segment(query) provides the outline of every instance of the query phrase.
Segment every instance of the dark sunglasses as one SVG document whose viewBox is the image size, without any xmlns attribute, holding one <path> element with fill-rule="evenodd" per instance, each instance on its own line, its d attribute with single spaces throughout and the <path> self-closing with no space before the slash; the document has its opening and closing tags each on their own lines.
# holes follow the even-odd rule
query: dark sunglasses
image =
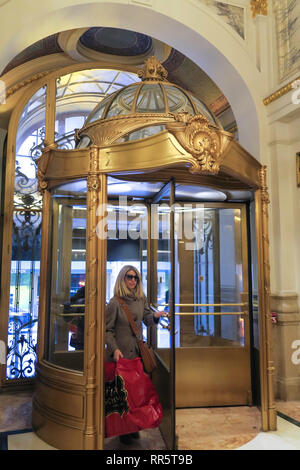
<svg viewBox="0 0 300 470">
<path fill-rule="evenodd" d="M 136 279 L 134 280 L 138 281 L 139 279 L 137 275 L 134 275 L 126 274 L 125 277 L 130 280 Z"/>
</svg>

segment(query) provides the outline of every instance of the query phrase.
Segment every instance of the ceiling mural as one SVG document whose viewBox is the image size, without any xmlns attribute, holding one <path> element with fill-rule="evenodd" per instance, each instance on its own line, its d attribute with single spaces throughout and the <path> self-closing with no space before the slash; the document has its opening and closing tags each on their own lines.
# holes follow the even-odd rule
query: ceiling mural
<svg viewBox="0 0 300 470">
<path fill-rule="evenodd" d="M 274 4 L 274 9 L 276 20 L 276 32 L 278 47 L 278 60 L 279 78 L 281 82 L 300 70 L 300 2 L 297 0 L 276 0 Z"/>
<path fill-rule="evenodd" d="M 62 53 L 63 51 L 60 47 L 58 41 L 58 33 L 47 37 L 33 44 L 24 50 L 19 54 L 6 66 L 1 75 L 1 76 L 13 69 L 25 63 L 37 58 L 51 54 L 58 53 Z"/>
<path fill-rule="evenodd" d="M 218 16 L 239 35 L 243 39 L 245 39 L 245 31 L 244 8 L 242 7 L 214 0 L 195 0 L 199 3 L 205 4 L 208 7 Z"/>
<path fill-rule="evenodd" d="M 166 61 L 163 62 L 163 65 L 166 69 L 168 73 L 168 79 L 169 81 L 178 85 L 200 98 L 210 106 L 214 102 L 221 96 L 223 96 L 222 93 L 212 80 L 208 77 L 206 73 L 202 70 L 193 62 L 178 51 L 173 49 Z M 227 101 L 227 108 L 229 105 Z"/>
<path fill-rule="evenodd" d="M 231 113 L 230 123 L 234 128 L 235 120 L 229 104 L 219 88 L 196 64 L 180 52 L 161 42 L 146 35 L 132 31 L 105 27 L 94 27 L 81 30 L 74 30 L 53 35 L 37 42 L 20 53 L 6 66 L 1 75 L 1 77 L 20 66 L 36 59 L 42 59 L 32 63 L 31 74 L 40 72 L 41 60 L 52 54 L 60 54 L 61 60 L 66 60 L 66 65 L 74 63 L 74 59 L 80 62 L 94 61 L 92 62 L 110 61 L 114 63 L 118 62 L 124 65 L 126 71 L 126 64 L 141 67 L 145 59 L 151 55 L 157 56 L 167 71 L 169 81 L 182 87 L 207 104 L 218 118 L 224 111 Z M 52 61 L 52 67 L 55 67 L 56 61 Z M 68 48 L 70 43 L 73 49 Z M 73 39 L 68 42 L 69 37 Z"/>
</svg>

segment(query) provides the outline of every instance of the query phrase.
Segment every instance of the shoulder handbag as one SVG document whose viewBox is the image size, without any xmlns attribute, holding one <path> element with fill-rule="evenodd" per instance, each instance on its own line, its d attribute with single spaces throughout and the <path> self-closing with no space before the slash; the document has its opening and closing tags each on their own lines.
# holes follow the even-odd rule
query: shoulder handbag
<svg viewBox="0 0 300 470">
<path fill-rule="evenodd" d="M 133 332 L 135 334 L 140 353 L 141 358 L 144 368 L 147 373 L 151 373 L 157 366 L 154 352 L 151 346 L 150 346 L 145 342 L 138 337 L 138 330 L 128 307 L 122 298 L 118 297 L 118 300 L 125 313 L 126 314 Z"/>
</svg>

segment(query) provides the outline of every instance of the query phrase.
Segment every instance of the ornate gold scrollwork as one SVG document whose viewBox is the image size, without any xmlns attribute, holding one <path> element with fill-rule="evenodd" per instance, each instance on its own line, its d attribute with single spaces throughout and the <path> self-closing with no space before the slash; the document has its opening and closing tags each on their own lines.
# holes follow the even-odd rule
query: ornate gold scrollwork
<svg viewBox="0 0 300 470">
<path fill-rule="evenodd" d="M 252 15 L 254 19 L 257 15 L 262 15 L 267 16 L 268 14 L 268 0 L 251 0 L 250 5 L 251 3 Z"/>
<path fill-rule="evenodd" d="M 89 167 L 91 173 L 100 171 L 99 170 L 99 149 L 96 145 L 92 145 L 90 148 L 90 152 Z"/>
<path fill-rule="evenodd" d="M 269 205 L 270 201 L 267 184 L 266 183 L 266 166 L 262 166 L 259 171 L 259 175 L 261 191 L 262 202 Z"/>
<path fill-rule="evenodd" d="M 38 158 L 37 163 L 37 171 L 36 175 L 38 182 L 38 191 L 42 193 L 46 190 L 48 186 L 48 182 L 45 178 L 45 177 L 50 159 L 52 150 L 58 149 L 57 148 L 57 144 L 53 142 L 54 143 L 50 143 L 45 140 L 44 143 L 44 148 L 42 149 L 42 153 L 41 157 Z"/>
<path fill-rule="evenodd" d="M 176 138 L 183 148 L 191 154 L 195 159 L 194 165 L 189 169 L 193 173 L 217 174 L 223 159 L 223 155 L 225 150 L 233 136 L 226 132 L 211 125 L 208 119 L 202 115 L 198 115 L 192 116 L 185 112 L 174 114 L 175 123 L 168 123 L 166 127 Z"/>
<path fill-rule="evenodd" d="M 90 191 L 99 191 L 101 187 L 100 179 L 98 175 L 96 174 L 89 174 L 87 178 L 87 190 Z"/>
<path fill-rule="evenodd" d="M 101 188 L 101 184 L 99 174 L 99 149 L 98 147 L 94 145 L 90 147 L 89 171 L 89 173 L 87 177 L 87 189 L 89 192 L 92 191 L 99 191 Z"/>
<path fill-rule="evenodd" d="M 18 91 L 20 89 L 36 80 L 37 80 L 44 77 L 50 73 L 50 71 L 44 71 L 46 72 L 41 72 L 36 74 L 29 78 L 24 80 L 21 82 L 17 83 L 8 89 L 6 93 L 6 98 L 8 98 Z"/>
<path fill-rule="evenodd" d="M 37 176 L 38 184 L 38 190 L 41 194 L 42 193 L 46 190 L 48 186 L 48 182 L 45 179 L 45 173 L 38 169 L 37 168 L 36 178 Z"/>
</svg>

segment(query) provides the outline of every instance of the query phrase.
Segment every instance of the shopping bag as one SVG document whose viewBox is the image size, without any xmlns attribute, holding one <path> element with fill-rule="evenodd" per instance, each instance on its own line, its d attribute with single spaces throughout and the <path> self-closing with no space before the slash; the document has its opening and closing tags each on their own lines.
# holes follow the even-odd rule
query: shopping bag
<svg viewBox="0 0 300 470">
<path fill-rule="evenodd" d="M 105 436 L 108 437 L 133 433 L 145 429 L 158 427 L 162 419 L 162 407 L 158 396 L 150 377 L 144 372 L 141 360 L 139 357 L 131 360 L 122 358 L 115 362 L 105 363 Z"/>
</svg>

